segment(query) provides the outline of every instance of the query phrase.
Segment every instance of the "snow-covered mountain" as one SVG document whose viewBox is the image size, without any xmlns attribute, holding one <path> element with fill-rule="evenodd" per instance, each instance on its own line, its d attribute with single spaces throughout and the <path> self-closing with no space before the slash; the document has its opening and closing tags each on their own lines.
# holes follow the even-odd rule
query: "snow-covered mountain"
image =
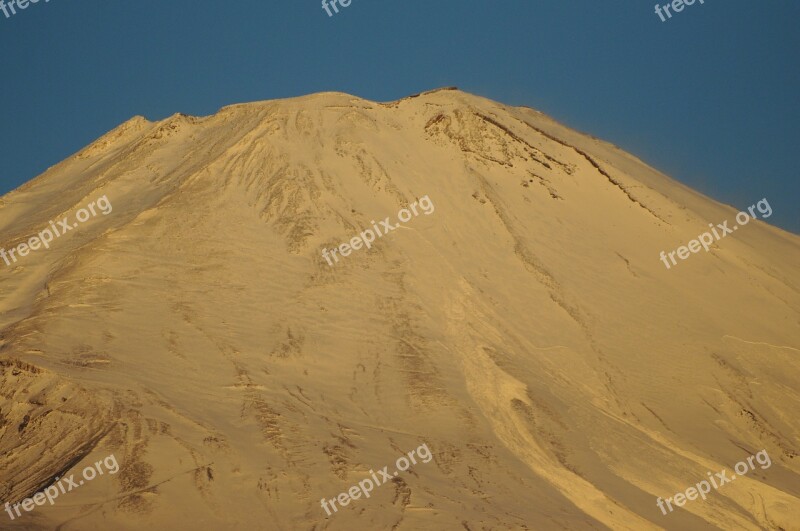
<svg viewBox="0 0 800 531">
<path fill-rule="evenodd" d="M 800 238 L 756 220 L 668 270 L 658 254 L 684 245 L 714 224 L 734 219 L 737 211 L 693 191 L 606 142 L 570 130 L 535 110 L 504 105 L 449 88 L 383 104 L 335 93 L 229 106 L 203 119 L 178 114 L 157 123 L 136 116 L 0 201 L 0 246 L 10 250 L 103 195 L 114 209 L 97 215 L 9 265 L 0 264 L 0 503 L 15 503 L 113 453 L 120 471 L 100 476 L 13 520 L 0 511 L 0 529 L 284 530 L 798 529 L 800 518 Z M 665 515 L 655 504 L 764 449 L 773 462 Z M 330 266 L 321 255 L 426 196 L 436 207 Z M 329 515 L 320 505 L 423 444 L 434 455 Z"/>
</svg>

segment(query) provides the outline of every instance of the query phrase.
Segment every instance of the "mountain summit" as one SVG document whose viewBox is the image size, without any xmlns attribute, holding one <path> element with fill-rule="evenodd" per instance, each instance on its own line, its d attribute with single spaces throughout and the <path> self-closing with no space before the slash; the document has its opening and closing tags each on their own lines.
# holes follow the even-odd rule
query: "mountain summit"
<svg viewBox="0 0 800 531">
<path fill-rule="evenodd" d="M 100 461 L 96 478 L 18 515 L 0 514 L 3 529 L 487 530 L 492 529 L 794 529 L 800 520 L 800 388 L 800 238 L 755 219 L 669 269 L 659 258 L 737 213 L 663 175 L 615 146 L 569 129 L 533 109 L 501 104 L 453 89 L 444 89 L 381 104 L 338 93 L 228 106 L 208 118 L 177 114 L 156 123 L 137 116 L 0 200 L 0 247 L 33 250 L 32 238 L 63 220 L 71 226 L 48 244 L 0 265 L 0 500 L 11 506 Z M 771 462 L 665 514 L 656 504 L 764 449 Z M 330 265 L 322 255 L 387 219 L 398 227 Z M 367 497 L 337 498 L 387 466 L 389 475 Z M 425 444 L 433 457 L 394 475 L 398 459 Z M 398 224 L 397 215 L 425 197 L 435 208 Z M 103 196 L 114 209 L 80 219 Z M 338 498 L 335 512 L 320 505 Z"/>
</svg>

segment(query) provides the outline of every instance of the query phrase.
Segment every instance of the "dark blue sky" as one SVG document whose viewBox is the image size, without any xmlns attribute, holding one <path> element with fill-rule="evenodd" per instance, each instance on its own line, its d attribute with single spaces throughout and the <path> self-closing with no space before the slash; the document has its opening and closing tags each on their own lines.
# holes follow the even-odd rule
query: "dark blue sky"
<svg viewBox="0 0 800 531">
<path fill-rule="evenodd" d="M 579 0 L 357 0 L 330 18 L 317 0 L 239 0 L 228 2 L 201 0 L 41 0 L 7 19 L 0 10 L 0 194 L 24 183 L 137 113 L 155 121 L 177 112 L 207 116 L 226 104 L 338 90 L 382 102 L 449 84 L 508 104 L 532 106 L 571 126 L 619 145 L 662 171 L 716 199 L 743 208 L 766 196 L 775 212 L 768 221 L 800 234 L 800 171 L 795 155 L 800 145 L 800 1 L 708 0 L 688 7 L 662 23 L 650 2 Z"/>
</svg>

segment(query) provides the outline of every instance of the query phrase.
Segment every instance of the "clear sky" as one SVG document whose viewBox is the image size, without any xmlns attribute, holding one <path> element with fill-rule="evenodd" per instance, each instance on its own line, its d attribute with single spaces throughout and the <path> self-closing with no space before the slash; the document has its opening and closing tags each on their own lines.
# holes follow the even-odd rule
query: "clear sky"
<svg viewBox="0 0 800 531">
<path fill-rule="evenodd" d="M 743 208 L 766 196 L 775 214 L 767 221 L 800 234 L 800 171 L 796 157 L 800 147 L 800 1 L 698 0 L 664 23 L 654 11 L 655 1 L 571 0 L 357 0 L 330 18 L 317 0 L 238 0 L 226 2 L 203 0 L 41 0 L 7 18 L 0 12 L 0 194 L 24 183 L 136 114 L 158 121 L 176 112 L 198 115 L 212 114 L 224 105 L 335 90 L 382 102 L 449 84 L 508 104 L 532 106 L 575 128 L 617 144 L 662 171 L 720 201 Z"/>
</svg>

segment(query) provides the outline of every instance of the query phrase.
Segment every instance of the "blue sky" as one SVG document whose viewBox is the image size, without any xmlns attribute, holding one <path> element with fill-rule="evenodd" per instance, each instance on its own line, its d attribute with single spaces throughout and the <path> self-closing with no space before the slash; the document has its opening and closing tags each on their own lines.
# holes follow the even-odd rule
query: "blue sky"
<svg viewBox="0 0 800 531">
<path fill-rule="evenodd" d="M 794 155 L 800 145 L 800 30 L 800 1 L 699 0 L 664 23 L 654 12 L 655 2 L 620 2 L 589 0 L 393 0 L 357 0 L 330 18 L 317 0 L 238 0 L 234 2 L 190 0 L 41 0 L 7 19 L 0 11 L 0 194 L 19 186 L 135 114 L 158 120 L 177 112 L 207 116 L 227 104 L 336 90 L 383 102 L 449 84 L 508 104 L 532 106 L 575 128 L 613 142 L 666 173 L 716 199 L 742 209 L 766 196 L 775 211 L 769 222 L 800 234 L 800 169 Z"/>
</svg>

